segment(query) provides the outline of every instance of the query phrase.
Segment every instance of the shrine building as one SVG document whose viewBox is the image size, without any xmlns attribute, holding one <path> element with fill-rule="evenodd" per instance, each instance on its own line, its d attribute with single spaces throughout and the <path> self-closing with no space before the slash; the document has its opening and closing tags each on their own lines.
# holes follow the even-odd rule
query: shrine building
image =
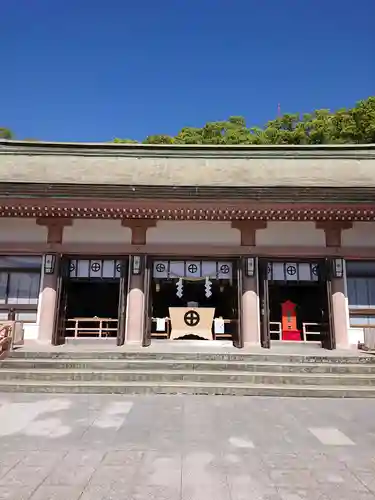
<svg viewBox="0 0 375 500">
<path fill-rule="evenodd" d="M 25 338 L 55 344 L 79 341 L 112 345 L 135 344 L 146 347 L 154 343 L 186 341 L 232 343 L 239 348 L 257 345 L 272 349 L 272 344 L 286 342 L 315 343 L 327 349 L 356 347 L 363 339 L 365 329 L 375 325 L 375 145 L 295 146 L 232 146 L 50 143 L 0 140 L 0 320 L 14 319 L 24 322 Z"/>
</svg>

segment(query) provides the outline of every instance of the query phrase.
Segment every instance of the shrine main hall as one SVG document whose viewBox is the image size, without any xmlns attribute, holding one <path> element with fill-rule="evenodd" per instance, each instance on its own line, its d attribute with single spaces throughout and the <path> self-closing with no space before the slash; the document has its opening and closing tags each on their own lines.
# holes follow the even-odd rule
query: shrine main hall
<svg viewBox="0 0 375 500">
<path fill-rule="evenodd" d="M 0 140 L 0 321 L 15 320 L 23 323 L 25 338 L 53 344 L 89 342 L 112 345 L 134 344 L 146 348 L 153 343 L 211 342 L 217 345 L 232 344 L 239 348 L 257 345 L 269 348 L 278 343 L 315 343 L 327 349 L 355 347 L 362 342 L 367 328 L 375 327 L 375 145 L 285 146 L 231 146 L 51 143 Z"/>
</svg>

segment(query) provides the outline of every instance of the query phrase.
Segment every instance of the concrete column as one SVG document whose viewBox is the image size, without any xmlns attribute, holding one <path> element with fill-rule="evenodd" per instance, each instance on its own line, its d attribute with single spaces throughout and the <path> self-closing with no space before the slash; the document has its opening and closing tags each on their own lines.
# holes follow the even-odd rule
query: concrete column
<svg viewBox="0 0 375 500">
<path fill-rule="evenodd" d="M 127 299 L 127 307 L 125 343 L 141 344 L 143 339 L 144 321 L 145 316 L 144 311 L 145 304 L 144 287 L 144 265 L 140 275 L 133 275 L 130 264 L 129 275 L 129 291 Z M 144 219 L 124 219 L 121 224 L 126 227 L 130 227 L 132 231 L 132 239 L 131 241 L 133 245 L 146 245 L 146 237 L 148 228 L 156 226 L 156 220 Z"/>
<path fill-rule="evenodd" d="M 348 306 L 346 284 L 345 278 L 332 278 L 332 311 L 334 327 L 334 331 L 336 342 L 336 348 L 350 348 L 349 337 L 349 323 Z M 316 228 L 325 230 L 326 247 L 335 250 L 335 254 L 339 254 L 342 241 L 342 231 L 352 228 L 352 222 L 347 221 L 345 222 L 327 221 L 329 222 L 316 222 Z M 344 263 L 344 274 L 345 272 L 345 261 Z"/>
<path fill-rule="evenodd" d="M 260 345 L 260 333 L 259 310 L 259 302 L 257 282 L 257 277 L 251 277 L 243 276 L 242 312 L 242 333 L 244 346 L 256 345 Z"/>
<path fill-rule="evenodd" d="M 332 310 L 335 336 L 336 340 L 336 347 L 345 349 L 350 347 L 349 338 L 348 309 L 348 305 L 345 281 L 343 278 L 332 278 Z"/>
<path fill-rule="evenodd" d="M 44 260 L 43 258 L 41 292 L 39 296 L 38 313 L 38 341 L 47 343 L 51 343 L 52 339 L 56 306 L 57 287 L 59 262 L 56 262 L 54 274 L 50 275 L 44 274 Z M 59 247 L 63 240 L 64 227 L 72 225 L 72 219 L 44 218 L 40 218 L 36 221 L 38 225 L 46 226 L 48 231 L 47 236 L 47 244 L 50 252 L 55 254 L 59 252 Z"/>
<path fill-rule="evenodd" d="M 260 318 L 259 305 L 258 282 L 257 276 L 253 277 L 247 277 L 244 273 L 243 278 L 242 309 L 241 321 L 242 323 L 242 334 L 244 346 L 256 345 L 260 345 Z M 246 221 L 232 221 L 232 227 L 241 230 L 241 246 L 252 247 L 255 251 L 256 245 L 256 231 L 267 227 L 267 222 L 258 220 Z M 246 250 L 243 255 L 246 255 Z"/>
<path fill-rule="evenodd" d="M 57 270 L 58 266 L 56 264 L 55 273 L 51 275 L 47 274 L 46 275 L 42 269 L 42 281 L 41 292 L 39 297 L 38 312 L 39 325 L 38 334 L 38 341 L 45 343 L 51 343 L 53 331 L 55 314 L 57 303 L 56 305 L 57 285 Z"/>
<path fill-rule="evenodd" d="M 130 271 L 129 279 L 130 284 L 127 302 L 126 334 L 125 339 L 125 343 L 132 343 L 141 344 L 143 337 L 144 309 L 144 292 L 143 288 L 144 284 L 144 277 L 143 273 L 139 275 L 132 275 Z"/>
</svg>

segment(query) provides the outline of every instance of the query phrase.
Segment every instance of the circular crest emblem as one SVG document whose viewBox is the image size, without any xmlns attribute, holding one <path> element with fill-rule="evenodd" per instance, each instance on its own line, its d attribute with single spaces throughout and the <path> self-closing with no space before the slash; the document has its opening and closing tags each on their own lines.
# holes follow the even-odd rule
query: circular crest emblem
<svg viewBox="0 0 375 500">
<path fill-rule="evenodd" d="M 164 272 L 165 270 L 165 265 L 163 263 L 159 263 L 157 264 L 156 265 L 156 271 L 160 273 L 160 272 Z"/>
<path fill-rule="evenodd" d="M 69 269 L 71 272 L 75 271 L 76 267 L 74 263 L 72 262 L 70 262 Z"/>
<path fill-rule="evenodd" d="M 297 270 L 295 266 L 289 265 L 286 269 L 286 273 L 291 276 L 295 275 L 297 272 Z"/>
<path fill-rule="evenodd" d="M 228 274 L 230 270 L 229 266 L 226 264 L 224 264 L 220 266 L 220 272 L 224 274 Z"/>
<path fill-rule="evenodd" d="M 311 271 L 314 276 L 318 276 L 318 265 L 312 265 L 311 267 Z"/>
<path fill-rule="evenodd" d="M 191 327 L 197 326 L 200 321 L 200 317 L 199 315 L 196 311 L 192 310 L 189 310 L 191 311 L 186 312 L 184 316 L 184 320 L 185 324 Z"/>
<path fill-rule="evenodd" d="M 190 264 L 188 267 L 188 271 L 191 273 L 196 273 L 198 270 L 198 266 L 195 264 Z"/>
<path fill-rule="evenodd" d="M 117 263 L 116 266 L 116 271 L 120 273 L 121 271 L 121 267 L 122 269 L 121 263 Z"/>
<path fill-rule="evenodd" d="M 97 262 L 95 262 L 91 264 L 91 270 L 94 272 L 96 272 L 100 271 L 101 267 L 99 263 Z"/>
</svg>

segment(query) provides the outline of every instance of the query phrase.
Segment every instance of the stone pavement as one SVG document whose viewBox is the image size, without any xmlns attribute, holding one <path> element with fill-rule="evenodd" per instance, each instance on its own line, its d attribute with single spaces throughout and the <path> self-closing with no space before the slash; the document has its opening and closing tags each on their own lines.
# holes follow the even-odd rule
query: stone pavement
<svg viewBox="0 0 375 500">
<path fill-rule="evenodd" d="M 188 396 L 144 396 L 0 394 L 0 499 L 65 500 L 285 500 L 314 499 L 366 500 L 375 499 L 375 400 L 282 399 Z"/>
</svg>

